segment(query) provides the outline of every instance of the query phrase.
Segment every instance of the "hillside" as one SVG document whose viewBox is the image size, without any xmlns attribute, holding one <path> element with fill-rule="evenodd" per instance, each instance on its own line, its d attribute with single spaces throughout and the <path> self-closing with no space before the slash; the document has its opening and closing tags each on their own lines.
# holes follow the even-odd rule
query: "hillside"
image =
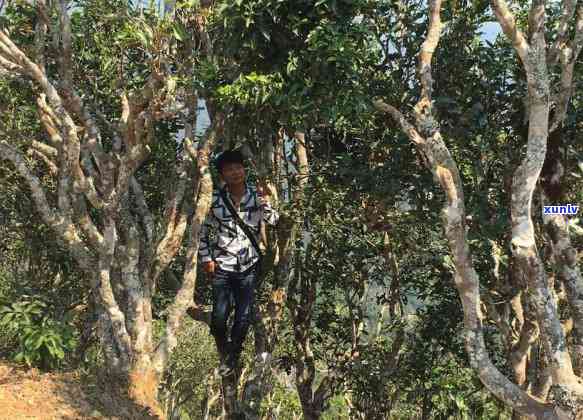
<svg viewBox="0 0 583 420">
<path fill-rule="evenodd" d="M 46 420 L 79 419 L 93 419 L 116 418 L 103 416 L 100 412 L 95 409 L 86 393 L 81 386 L 79 375 L 74 373 L 40 373 L 37 369 L 25 370 L 0 360 L 0 420 L 30 419 Z"/>
</svg>

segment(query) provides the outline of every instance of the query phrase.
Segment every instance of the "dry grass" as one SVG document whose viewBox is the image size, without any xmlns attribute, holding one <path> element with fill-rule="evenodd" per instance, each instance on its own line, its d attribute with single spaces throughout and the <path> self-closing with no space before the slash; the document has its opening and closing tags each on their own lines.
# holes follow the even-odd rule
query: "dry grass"
<svg viewBox="0 0 583 420">
<path fill-rule="evenodd" d="M 26 369 L 0 359 L 0 420 L 73 420 L 84 419 L 133 420 L 149 420 L 162 418 L 161 412 L 155 401 L 150 401 L 147 396 L 155 385 L 154 379 L 143 376 L 137 382 L 141 385 L 130 390 L 135 401 L 131 402 L 109 381 L 96 379 L 89 381 L 75 372 L 42 373 L 35 369 Z M 143 406 L 156 407 L 155 414 L 150 411 Z"/>
<path fill-rule="evenodd" d="M 101 419 L 106 418 L 94 409 L 80 385 L 78 375 L 74 373 L 41 373 L 36 369 L 26 370 L 5 362 L 0 361 L 0 420 L 30 419 L 45 420 Z"/>
</svg>

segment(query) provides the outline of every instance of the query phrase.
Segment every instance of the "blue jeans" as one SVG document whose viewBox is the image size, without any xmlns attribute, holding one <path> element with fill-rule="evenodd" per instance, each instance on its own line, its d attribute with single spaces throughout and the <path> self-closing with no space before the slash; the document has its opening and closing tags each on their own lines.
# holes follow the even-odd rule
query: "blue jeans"
<svg viewBox="0 0 583 420">
<path fill-rule="evenodd" d="M 256 276 L 256 266 L 242 273 L 224 271 L 217 267 L 212 283 L 213 301 L 213 306 L 210 330 L 215 339 L 219 353 L 223 356 L 230 352 L 237 357 L 239 356 L 252 319 Z M 234 302 L 235 318 L 231 333 L 231 348 L 227 349 L 227 322 L 231 312 L 232 301 Z"/>
</svg>

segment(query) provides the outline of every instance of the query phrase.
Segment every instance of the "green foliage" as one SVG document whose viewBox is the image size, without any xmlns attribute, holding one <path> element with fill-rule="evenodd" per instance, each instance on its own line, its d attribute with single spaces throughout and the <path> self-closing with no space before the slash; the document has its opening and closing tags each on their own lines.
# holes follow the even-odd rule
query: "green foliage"
<svg viewBox="0 0 583 420">
<path fill-rule="evenodd" d="M 321 123 L 336 124 L 346 119 L 366 118 L 363 114 L 370 108 L 360 73 L 379 60 L 378 53 L 370 27 L 360 20 L 361 14 L 368 10 L 373 2 L 368 1 L 344 2 L 299 1 L 289 2 L 270 0 L 257 0 L 242 2 L 222 2 L 211 17 L 211 23 L 217 34 L 215 47 L 218 52 L 215 65 L 223 70 L 216 71 L 209 82 L 218 89 L 223 100 L 238 106 L 229 124 L 238 135 L 261 128 L 276 129 L 278 125 L 305 127 Z M 268 94 L 258 75 L 275 79 Z"/>
<path fill-rule="evenodd" d="M 213 370 L 219 364 L 213 339 L 208 332 L 208 328 L 200 323 L 187 320 L 178 337 L 178 344 L 171 357 L 167 371 L 161 384 L 162 388 L 162 398 L 168 413 L 172 413 L 171 418 L 197 419 L 201 417 L 201 408 L 210 392 L 218 392 L 218 383 L 213 374 Z M 213 412 L 217 411 L 219 407 L 215 406 Z"/>
<path fill-rule="evenodd" d="M 283 85 L 283 81 L 280 75 L 276 74 L 268 75 L 263 75 L 253 72 L 247 75 L 241 75 L 230 85 L 226 85 L 221 87 L 217 90 L 218 98 L 226 103 L 233 101 L 238 104 L 245 105 L 253 105 L 258 106 L 263 104 L 271 98 L 277 95 L 281 95 Z M 278 102 L 276 97 L 274 101 L 277 106 Z"/>
<path fill-rule="evenodd" d="M 23 362 L 30 366 L 36 366 L 46 369 L 53 369 L 62 365 L 66 357 L 66 353 L 72 352 L 75 348 L 77 343 L 75 330 L 68 315 L 59 323 L 46 315 L 48 305 L 42 301 L 34 298 L 27 300 L 22 300 L 0 308 L 0 326 L 16 338 L 18 346 L 13 355 L 13 359 L 17 362 Z"/>
<path fill-rule="evenodd" d="M 322 420 L 348 420 L 351 418 L 349 412 L 349 411 L 344 395 L 338 394 L 330 399 L 328 408 L 322 415 Z"/>
<path fill-rule="evenodd" d="M 119 0 L 79 0 L 72 15 L 75 86 L 110 123 L 120 118 L 120 93 L 142 88 L 153 66 L 166 63 L 173 69 L 180 54 L 186 54 L 193 77 L 172 77 L 176 89 L 194 89 L 212 95 L 220 107 L 230 111 L 224 138 L 254 146 L 259 151 L 280 127 L 306 129 L 311 175 L 304 203 L 310 242 L 307 254 L 298 240 L 298 269 L 316 290 L 317 296 L 309 334 L 320 381 L 321 372 L 333 369 L 344 376 L 330 401 L 324 419 L 346 418 L 349 407 L 343 397 L 350 397 L 353 410 L 370 418 L 505 418 L 509 413 L 485 391 L 468 365 L 461 336 L 462 314 L 439 215 L 443 197 L 421 159 L 398 128 L 371 111 L 371 99 L 380 95 L 408 115 L 420 92 L 415 72 L 417 55 L 427 28 L 426 1 L 275 0 L 219 1 L 206 21 L 214 50 L 213 58 L 199 54 L 192 21 L 160 17 L 153 3 L 141 13 Z M 510 44 L 503 38 L 487 43 L 480 34 L 483 23 L 493 20 L 486 1 L 443 5 L 444 32 L 433 60 L 434 104 L 444 138 L 458 165 L 464 184 L 470 242 L 474 264 L 482 282 L 484 296 L 507 301 L 512 291 L 504 283 L 511 262 L 506 244 L 509 227 L 509 179 L 524 146 L 528 126 L 524 119 L 525 78 Z M 28 190 L 8 167 L 0 166 L 0 235 L 8 239 L 0 251 L 0 350 L 8 350 L 19 361 L 49 369 L 64 365 L 76 346 L 76 334 L 86 326 L 68 316 L 65 308 L 88 302 L 87 283 L 47 228 L 39 224 Z M 200 407 L 209 390 L 219 388 L 210 375 L 217 363 L 214 344 L 207 330 L 187 321 L 162 386 L 165 403 L 183 417 L 200 418 Z M 172 185 L 179 148 L 173 136 L 183 127 L 179 119 L 168 119 L 156 125 L 151 157 L 137 172 L 158 226 Z M 0 79 L 0 136 L 23 149 L 31 139 L 42 139 L 31 84 L 21 78 Z M 583 201 L 580 114 L 582 99 L 580 89 L 576 91 L 562 132 L 565 194 L 573 203 Z M 179 286 L 186 253 L 182 249 L 157 285 L 153 303 L 154 331 L 157 339 L 164 329 L 165 311 Z M 32 55 L 35 14 L 30 3 L 12 2 L 0 20 L 20 46 Z M 264 403 L 264 412 L 280 409 L 280 418 L 292 418 L 302 410 L 292 383 L 275 380 L 274 391 Z M 278 369 L 291 371 L 296 357 L 292 324 L 287 313 L 282 321 L 277 351 Z M 510 372 L 500 334 L 485 320 L 486 339 L 494 364 L 510 377 Z M 341 356 L 351 349 L 353 323 L 364 325 L 359 357 L 345 365 Z M 378 314 L 391 303 L 390 289 L 397 287 L 400 310 L 382 318 Z M 210 302 L 207 279 L 199 272 L 196 301 Z M 406 337 L 397 365 L 390 365 L 392 347 L 401 331 Z M 199 1 L 181 1 L 176 4 L 177 16 L 187 16 L 199 7 Z M 384 239 L 385 233 L 398 266 L 396 272 L 389 271 Z M 107 125 L 98 119 L 104 146 L 108 151 L 113 141 Z M 54 77 L 58 58 L 49 42 L 48 76 Z M 556 4 L 548 6 L 551 40 L 557 24 Z M 88 353 L 89 364 L 96 367 L 103 361 L 96 345 Z M 492 273 L 494 248 L 500 249 L 498 273 Z M 45 182 L 46 169 L 40 164 L 32 169 Z M 169 39 L 171 54 L 163 53 L 161 39 Z M 518 23 L 525 28 L 527 14 L 519 12 Z M 283 206 L 281 210 L 298 215 L 300 209 Z M 50 201 L 56 185 L 46 184 Z M 582 245 L 583 235 L 574 238 L 575 247 Z M 575 74 L 582 74 L 579 62 Z"/>
<path fill-rule="evenodd" d="M 264 416 L 271 412 L 278 412 L 278 418 L 289 419 L 300 417 L 302 412 L 300 400 L 293 384 L 293 380 L 290 380 L 289 386 L 287 386 L 277 379 L 275 378 L 272 392 L 267 397 L 262 406 L 262 416 Z"/>
</svg>

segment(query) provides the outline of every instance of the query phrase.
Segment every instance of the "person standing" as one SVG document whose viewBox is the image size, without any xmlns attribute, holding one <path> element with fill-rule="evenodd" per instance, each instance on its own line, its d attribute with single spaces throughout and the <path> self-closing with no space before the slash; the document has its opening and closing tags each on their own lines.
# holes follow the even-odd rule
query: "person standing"
<svg viewBox="0 0 583 420">
<path fill-rule="evenodd" d="M 212 292 L 213 304 L 210 331 L 214 337 L 221 360 L 220 372 L 224 375 L 229 374 L 236 368 L 250 324 L 252 317 L 258 268 L 260 263 L 261 255 L 258 244 L 261 224 L 275 225 L 280 217 L 268 200 L 269 193 L 259 186 L 253 187 L 247 183 L 243 155 L 237 151 L 225 151 L 217 158 L 216 167 L 225 186 L 213 192 L 211 208 L 202 227 L 199 254 L 203 270 L 212 282 Z M 234 302 L 234 323 L 228 340 L 227 322 L 232 309 L 232 302 Z M 217 231 L 216 240 L 212 241 L 209 234 L 211 226 Z"/>
</svg>

